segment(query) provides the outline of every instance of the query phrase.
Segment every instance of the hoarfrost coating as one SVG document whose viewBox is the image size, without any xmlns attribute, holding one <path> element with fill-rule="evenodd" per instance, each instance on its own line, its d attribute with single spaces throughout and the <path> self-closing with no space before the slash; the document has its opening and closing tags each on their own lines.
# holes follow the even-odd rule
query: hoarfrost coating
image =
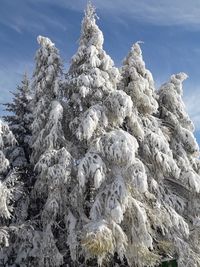
<svg viewBox="0 0 200 267">
<path fill-rule="evenodd" d="M 82 23 L 78 50 L 72 58 L 68 73 L 64 73 L 59 52 L 54 43 L 48 37 L 38 36 L 37 40 L 40 47 L 36 54 L 33 78 L 31 84 L 26 75 L 13 98 L 13 102 L 6 104 L 7 110 L 14 113 L 5 117 L 10 127 L 0 121 L 0 213 L 1 217 L 0 232 L 0 261 L 2 266 L 37 266 L 41 267 L 82 266 L 155 266 L 160 264 L 164 258 L 176 258 L 180 267 L 200 267 L 200 233 L 199 229 L 200 207 L 199 195 L 200 189 L 200 171 L 199 148 L 194 136 L 194 126 L 187 113 L 182 98 L 184 81 L 188 76 L 184 73 L 173 74 L 166 83 L 161 86 L 160 90 L 155 90 L 153 75 L 146 68 L 139 41 L 133 44 L 120 69 L 116 68 L 113 61 L 103 48 L 104 39 L 103 34 L 97 25 L 95 9 L 89 2 Z"/>
</svg>

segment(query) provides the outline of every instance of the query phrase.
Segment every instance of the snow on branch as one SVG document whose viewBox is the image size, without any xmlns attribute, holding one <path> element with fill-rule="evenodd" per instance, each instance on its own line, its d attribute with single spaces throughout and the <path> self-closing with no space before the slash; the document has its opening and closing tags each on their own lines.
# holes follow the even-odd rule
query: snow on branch
<svg viewBox="0 0 200 267">
<path fill-rule="evenodd" d="M 114 163 L 114 164 L 118 164 L 123 165 L 134 160 L 135 156 L 135 154 L 138 148 L 138 144 L 136 139 L 133 136 L 126 132 L 122 130 L 114 130 L 105 134 L 100 138 L 98 140 L 96 145 L 97 147 L 97 151 L 98 151 L 108 160 Z"/>
</svg>

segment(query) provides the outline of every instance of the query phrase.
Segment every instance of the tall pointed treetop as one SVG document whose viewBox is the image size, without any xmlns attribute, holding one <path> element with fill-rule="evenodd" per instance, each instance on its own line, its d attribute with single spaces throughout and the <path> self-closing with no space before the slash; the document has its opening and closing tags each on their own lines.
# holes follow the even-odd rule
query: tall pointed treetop
<svg viewBox="0 0 200 267">
<path fill-rule="evenodd" d="M 38 36 L 37 40 L 41 47 L 40 48 L 37 52 L 35 57 L 36 65 L 34 75 L 33 87 L 35 91 L 35 99 L 37 102 L 39 97 L 44 95 L 44 90 L 47 98 L 53 98 L 57 96 L 58 92 L 58 77 L 60 77 L 61 71 L 61 62 L 58 50 L 48 37 Z"/>
<path fill-rule="evenodd" d="M 67 97 L 70 101 L 73 108 L 80 111 L 85 110 L 89 105 L 94 104 L 100 101 L 106 97 L 111 91 L 115 89 L 119 78 L 119 74 L 118 69 L 114 67 L 114 64 L 111 58 L 106 53 L 103 49 L 103 35 L 100 29 L 96 24 L 96 17 L 95 8 L 89 3 L 86 9 L 84 19 L 83 17 L 79 47 L 77 52 L 72 58 L 71 65 L 69 71 L 67 75 L 66 92 Z M 88 100 L 91 98 L 92 102 Z"/>
<path fill-rule="evenodd" d="M 185 109 L 185 105 L 182 99 L 183 91 L 182 86 L 183 88 L 183 81 L 188 77 L 185 73 L 181 72 L 182 73 L 175 74 L 171 76 L 169 82 L 163 84 L 160 89 L 159 94 L 160 114 L 161 118 L 165 120 L 165 122 L 171 124 L 171 127 L 176 127 L 180 122 L 181 126 L 189 130 L 194 131 L 194 126 L 189 117 Z"/>
<path fill-rule="evenodd" d="M 61 126 L 62 114 L 63 111 L 61 105 L 57 101 L 59 94 L 60 83 L 61 75 L 61 62 L 58 49 L 54 45 L 49 38 L 40 36 L 36 39 L 41 46 L 37 52 L 35 60 L 36 64 L 33 80 L 33 84 L 34 96 L 33 101 L 35 106 L 34 113 L 34 120 L 32 126 L 33 135 L 32 142 L 33 153 L 32 154 L 32 160 L 36 163 L 43 152 L 49 148 L 53 149 L 56 148 L 60 148 L 63 139 L 62 134 Z M 54 110 L 58 111 L 53 113 L 53 109 Z"/>
<path fill-rule="evenodd" d="M 29 161 L 30 146 L 31 128 L 31 124 L 33 119 L 32 112 L 31 101 L 32 103 L 32 97 L 30 87 L 30 83 L 27 75 L 25 72 L 23 79 L 21 83 L 17 88 L 16 92 L 12 93 L 14 97 L 11 103 L 4 104 L 6 107 L 6 111 L 12 113 L 3 117 L 8 124 L 14 135 L 18 143 L 18 153 L 14 152 L 12 162 L 16 166 L 21 164 L 20 159 L 22 160 Z M 23 157 L 25 152 L 26 159 Z"/>
<path fill-rule="evenodd" d="M 55 47 L 54 43 L 52 43 L 52 42 L 49 38 L 45 37 L 39 35 L 37 38 L 38 45 L 39 43 L 41 46 L 45 48 L 50 47 Z"/>
<path fill-rule="evenodd" d="M 144 114 L 151 114 L 157 111 L 158 105 L 155 99 L 155 95 L 154 90 L 155 90 L 153 78 L 151 72 L 145 68 L 145 64 L 143 60 L 142 53 L 140 46 L 140 42 L 136 42 L 132 47 L 128 55 L 125 59 L 121 72 L 122 76 L 122 82 L 124 89 L 132 98 L 133 102 L 139 113 Z"/>
<path fill-rule="evenodd" d="M 188 77 L 185 73 L 179 73 L 171 76 L 169 82 L 162 85 L 160 91 L 159 90 L 160 117 L 163 121 L 171 130 L 171 140 L 170 145 L 178 164 L 181 169 L 181 176 L 182 182 L 186 187 L 196 191 L 199 193 L 200 191 L 200 177 L 198 176 L 199 170 L 199 162 L 198 158 L 199 154 L 199 147 L 197 142 L 193 134 L 194 126 L 187 113 L 185 107 L 184 103 L 181 97 L 183 93 L 182 86 L 183 81 Z"/>
<path fill-rule="evenodd" d="M 96 24 L 96 20 L 97 16 L 95 12 L 95 7 L 89 2 L 86 8 L 85 13 L 85 17 L 83 18 L 82 25 L 80 43 L 80 45 L 94 45 L 102 49 L 104 40 L 103 35 L 103 34 Z"/>
</svg>

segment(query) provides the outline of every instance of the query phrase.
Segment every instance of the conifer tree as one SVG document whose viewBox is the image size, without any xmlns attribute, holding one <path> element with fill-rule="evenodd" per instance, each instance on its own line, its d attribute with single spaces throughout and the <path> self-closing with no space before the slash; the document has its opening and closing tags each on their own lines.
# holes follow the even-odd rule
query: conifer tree
<svg viewBox="0 0 200 267">
<path fill-rule="evenodd" d="M 5 117 L 15 134 L 19 145 L 24 148 L 34 170 L 31 174 L 23 172 L 23 179 L 28 181 L 24 186 L 18 182 L 18 170 L 12 166 L 16 151 L 11 147 L 15 145 L 15 139 L 7 124 L 0 123 L 0 265 L 18 267 L 36 266 L 41 267 L 88 266 L 136 266 L 140 267 L 157 266 L 165 258 L 176 258 L 180 267 L 200 267 L 200 261 L 200 219 L 199 215 L 200 171 L 199 148 L 193 134 L 194 126 L 185 110 L 182 98 L 182 82 L 187 76 L 183 73 L 172 75 L 169 82 L 161 86 L 160 91 L 156 92 L 152 73 L 146 68 L 139 42 L 134 43 L 119 72 L 112 60 L 103 49 L 103 35 L 96 23 L 97 18 L 94 7 L 88 3 L 83 20 L 78 50 L 72 59 L 69 71 L 63 80 L 61 59 L 58 50 L 49 38 L 38 36 L 39 49 L 36 54 L 32 87 L 33 99 L 29 94 L 29 84 L 26 75 L 14 98 L 13 103 L 7 105 L 7 110 L 13 112 L 13 116 Z M 30 132 L 31 134 L 31 149 L 27 148 Z M 31 115 L 31 104 L 34 108 L 33 119 Z"/>
<path fill-rule="evenodd" d="M 185 106 L 181 97 L 183 93 L 182 88 L 182 83 L 188 76 L 184 73 L 178 73 L 180 74 L 172 75 L 169 82 L 161 86 L 159 93 L 160 115 L 163 121 L 168 127 L 170 129 L 171 135 L 170 145 L 173 152 L 178 165 L 182 171 L 181 177 L 186 180 L 181 181 L 186 185 L 192 187 L 198 194 L 200 189 L 199 185 L 200 181 L 198 176 L 193 179 L 193 175 L 190 173 L 187 178 L 185 176 L 185 171 L 192 170 L 198 173 L 198 164 L 199 148 L 196 140 L 193 134 L 194 130 L 194 126 L 188 115 L 185 110 Z M 191 176 L 191 179 L 188 177 Z"/>
<path fill-rule="evenodd" d="M 188 262 L 192 263 L 191 266 L 198 266 L 199 259 L 191 243 L 190 236 L 190 220 L 185 215 L 188 199 L 183 198 L 184 189 L 183 191 L 184 183 L 181 182 L 179 187 L 172 186 L 171 181 L 180 181 L 182 176 L 182 170 L 181 166 L 177 160 L 178 153 L 172 149 L 173 143 L 177 139 L 173 137 L 170 143 L 170 136 L 171 130 L 166 126 L 173 125 L 172 116 L 180 135 L 182 134 L 184 140 L 184 129 L 180 129 L 179 120 L 190 129 L 193 128 L 192 124 L 184 110 L 183 102 L 179 96 L 173 91 L 169 89 L 173 88 L 180 93 L 182 87 L 181 82 L 186 77 L 185 74 L 172 75 L 171 85 L 167 84 L 163 86 L 160 92 L 159 105 L 162 116 L 157 113 L 158 105 L 156 99 L 157 98 L 154 92 L 153 79 L 149 71 L 145 69 L 145 65 L 142 58 L 142 54 L 138 43 L 136 43 L 125 60 L 122 69 L 122 83 L 120 84 L 129 95 L 131 95 L 136 107 L 134 111 L 135 119 L 127 120 L 126 125 L 126 129 L 135 135 L 139 143 L 139 157 L 145 166 L 150 193 L 153 193 L 156 198 L 154 209 L 149 209 L 148 203 L 151 203 L 150 198 L 146 204 L 144 198 L 142 202 L 148 215 L 148 222 L 151 223 L 150 233 L 154 241 L 153 245 L 155 253 L 163 257 L 167 256 L 176 257 L 178 254 L 178 261 L 180 266 L 186 266 Z M 189 140 L 185 140 L 185 145 L 189 147 L 188 153 L 196 153 L 198 150 L 197 144 L 192 136 L 187 133 Z M 131 123 L 137 121 L 141 127 L 143 133 L 138 139 L 138 128 L 137 123 Z M 163 113 L 166 123 L 161 122 L 158 118 L 163 116 Z M 198 186 L 194 179 L 191 178 L 193 186 Z M 173 112 L 170 114 L 163 103 Z M 155 210 L 158 217 L 155 222 Z M 139 265 L 145 265 L 142 259 Z M 178 140 L 182 140 L 179 135 Z M 188 166 L 185 165 L 188 172 Z M 187 259 L 190 254 L 190 260 Z"/>
<path fill-rule="evenodd" d="M 58 51 L 53 43 L 47 38 L 39 36 L 37 41 L 41 46 L 36 55 L 36 66 L 34 74 L 32 87 L 34 92 L 33 99 L 34 110 L 33 121 L 31 128 L 33 134 L 31 139 L 32 143 L 32 147 L 31 162 L 34 167 L 35 177 L 32 183 L 32 189 L 29 193 L 29 197 L 25 199 L 21 206 L 24 213 L 21 220 L 18 219 L 15 223 L 16 227 L 12 237 L 12 244 L 4 254 L 4 260 L 9 266 L 18 265 L 23 267 L 28 266 L 50 267 L 55 266 L 61 266 L 63 263 L 64 251 L 66 244 L 63 240 L 63 233 L 65 236 L 65 222 L 68 193 L 67 183 L 70 176 L 71 168 L 71 157 L 66 148 L 67 143 L 63 134 L 62 123 L 63 109 L 59 101 L 59 88 L 61 76 L 61 65 Z"/>
<path fill-rule="evenodd" d="M 63 260 L 63 256 L 60 252 L 56 244 L 56 238 L 53 231 L 58 231 L 59 222 L 63 223 L 67 198 L 67 189 L 66 185 L 70 172 L 71 157 L 66 148 L 66 142 L 62 128 L 62 123 L 63 109 L 59 101 L 59 90 L 61 75 L 61 63 L 59 53 L 57 49 L 50 39 L 40 36 L 36 39 L 41 46 L 36 55 L 36 65 L 33 80 L 33 85 L 34 94 L 33 101 L 35 108 L 33 116 L 34 118 L 32 125 L 32 151 L 31 160 L 35 167 L 36 179 L 31 195 L 29 207 L 29 213 L 31 218 L 38 213 L 35 224 L 38 220 L 39 226 L 33 231 L 29 228 L 30 234 L 27 232 L 22 242 L 26 243 L 27 237 L 30 244 L 30 252 L 23 259 L 18 258 L 22 251 L 18 251 L 16 262 L 25 267 L 31 256 L 33 259 L 31 264 L 39 266 L 61 266 Z M 22 247 L 23 253 L 26 251 L 26 246 Z M 35 220 L 33 218 L 30 225 L 33 225 Z M 34 243 L 36 239 L 40 243 Z M 41 247 L 38 246 L 41 242 Z"/>
<path fill-rule="evenodd" d="M 32 115 L 31 102 L 32 98 L 30 90 L 30 84 L 28 79 L 27 74 L 25 74 L 22 81 L 20 86 L 17 87 L 17 91 L 12 93 L 14 97 L 11 103 L 4 104 L 6 107 L 6 111 L 12 113 L 3 117 L 8 124 L 13 133 L 14 134 L 18 144 L 12 156 L 13 158 L 14 165 L 24 165 L 19 160 L 24 161 L 24 153 L 25 155 L 26 161 L 30 162 L 29 161 L 30 149 L 30 143 L 31 131 L 30 126 L 32 122 Z"/>
<path fill-rule="evenodd" d="M 36 231 L 32 232 L 32 239 L 28 241 L 34 245 L 31 254 L 33 258 L 33 264 L 40 266 L 60 266 L 63 261 L 63 256 L 60 252 L 56 244 L 56 238 L 53 231 L 58 231 L 59 222 L 63 223 L 67 198 L 67 189 L 66 185 L 70 172 L 71 157 L 66 148 L 66 142 L 62 128 L 62 123 L 63 109 L 59 101 L 59 91 L 61 75 L 61 63 L 59 53 L 57 49 L 50 39 L 40 36 L 38 36 L 38 42 L 41 46 L 36 55 L 36 66 L 34 74 L 33 89 L 35 93 L 33 98 L 33 102 L 35 107 L 34 118 L 32 125 L 32 130 L 33 134 L 32 141 L 32 151 L 31 160 L 35 167 L 36 177 L 36 181 L 31 196 L 29 208 L 32 214 L 38 214 L 38 218 L 40 225 Z M 42 244 L 40 249 L 37 244 L 33 244 L 35 238 Z M 27 263 L 27 259 L 23 259 L 24 263 Z"/>
<path fill-rule="evenodd" d="M 71 149 L 77 164 L 77 174 L 72 177 L 69 212 L 67 219 L 69 223 L 68 243 L 72 260 L 79 266 L 93 266 L 97 263 L 88 260 L 97 258 L 98 263 L 104 267 L 107 261 L 111 264 L 132 265 L 136 263 L 140 266 L 156 263 L 160 259 L 159 255 L 150 251 L 153 247 L 153 238 L 149 230 L 150 224 L 147 218 L 147 213 L 142 202 L 148 192 L 147 175 L 144 165 L 137 155 L 138 145 L 136 138 L 125 130 L 126 121 L 130 121 L 137 130 L 138 138 L 144 134 L 140 125 L 133 117 L 134 105 L 130 97 L 124 91 L 115 89 L 121 75 L 113 67 L 110 60 L 104 66 L 104 57 L 99 55 L 106 55 L 102 50 L 102 34 L 95 22 L 95 8 L 89 4 L 83 20 L 80 44 L 77 54 L 72 59 L 72 64 L 69 71 L 66 90 L 69 108 L 74 108 L 73 115 L 75 119 L 68 124 L 71 131 L 70 139 L 74 141 L 75 148 Z M 150 88 L 152 99 L 152 106 L 157 103 L 153 98 L 152 88 Z M 87 51 L 96 51 L 93 55 Z M 109 254 L 113 257 L 108 260 Z M 145 112 L 150 110 L 146 107 Z M 100 83 L 97 81 L 105 81 Z"/>
<path fill-rule="evenodd" d="M 194 130 L 194 126 L 187 113 L 186 114 L 185 106 L 182 99 L 183 91 L 183 82 L 188 76 L 184 73 L 179 73 L 171 76 L 169 82 L 162 85 L 159 91 L 159 115 L 163 122 L 169 129 L 169 139 L 170 147 L 174 155 L 174 157 L 180 169 L 180 174 L 179 179 L 173 179 L 171 182 L 176 189 L 178 188 L 180 197 L 182 204 L 181 214 L 185 217 L 190 228 L 190 237 L 186 240 L 177 240 L 179 247 L 179 260 L 180 266 L 184 266 L 188 264 L 192 266 L 199 266 L 200 262 L 199 253 L 199 245 L 200 240 L 199 231 L 199 207 L 200 177 L 200 172 L 199 147 L 193 134 Z"/>
<path fill-rule="evenodd" d="M 127 120 L 126 126 L 129 131 L 131 131 L 140 143 L 141 151 L 141 156 L 148 165 L 152 173 L 156 167 L 156 173 L 157 179 L 160 177 L 162 180 L 163 173 L 165 177 L 171 175 L 178 177 L 179 175 L 179 171 L 169 147 L 167 135 L 164 135 L 165 131 L 161 126 L 160 122 L 157 118 L 158 103 L 156 99 L 157 97 L 155 91 L 154 83 L 152 75 L 149 70 L 145 69 L 145 64 L 142 57 L 142 52 L 138 41 L 132 47 L 130 52 L 125 60 L 121 70 L 122 80 L 119 86 L 129 95 L 134 102 L 134 112 L 131 119 Z"/>
<path fill-rule="evenodd" d="M 7 158 L 7 150 L 10 146 L 14 146 L 16 142 L 14 135 L 12 133 L 7 125 L 1 121 L 0 122 L 0 244 L 1 248 L 5 246 L 6 247 L 10 246 L 9 245 L 9 219 L 11 219 L 11 216 L 13 209 L 12 203 L 14 202 L 17 185 L 17 177 L 12 169 L 11 169 L 9 160 Z"/>
<path fill-rule="evenodd" d="M 62 112 L 62 109 L 57 101 L 58 97 L 59 84 L 61 76 L 61 63 L 59 53 L 57 49 L 53 43 L 47 38 L 38 35 L 38 42 L 42 47 L 37 51 L 35 61 L 36 61 L 36 65 L 33 77 L 33 85 L 32 85 L 34 92 L 33 104 L 35 108 L 34 111 L 34 118 L 32 126 L 33 137 L 32 138 L 32 162 L 37 163 L 40 157 L 47 149 L 60 148 L 63 139 L 62 134 L 60 123 L 61 118 L 59 117 Z M 50 124 L 49 115 L 51 115 L 52 119 L 57 123 L 54 124 Z M 54 109 L 58 112 L 53 112 L 52 109 Z M 50 139 L 50 135 L 55 138 Z"/>
<path fill-rule="evenodd" d="M 13 94 L 14 96 L 12 102 L 5 104 L 7 111 L 11 113 L 6 116 L 4 116 L 4 120 L 7 121 L 15 136 L 16 142 L 14 146 L 9 146 L 6 150 L 6 155 L 9 160 L 10 164 L 10 182 L 14 184 L 13 182 L 17 179 L 17 184 L 16 182 L 17 190 L 13 191 L 14 199 L 12 216 L 10 219 L 9 236 L 10 234 L 9 248 L 4 248 L 0 256 L 2 264 L 12 265 L 12 260 L 15 256 L 16 251 L 15 250 L 16 247 L 15 244 L 19 230 L 21 226 L 28 217 L 28 210 L 30 190 L 34 174 L 32 166 L 30 164 L 30 156 L 31 150 L 30 146 L 31 132 L 31 125 L 33 117 L 32 114 L 32 96 L 30 90 L 30 83 L 28 79 L 27 74 L 25 74 L 22 81 L 20 86 L 17 87 L 17 91 Z"/>
<path fill-rule="evenodd" d="M 157 110 L 158 106 L 152 74 L 146 68 L 142 56 L 142 52 L 138 41 L 132 47 L 130 52 L 124 61 L 121 71 L 122 79 L 118 86 L 130 95 L 133 102 L 133 108 L 131 116 L 127 118 L 124 124 L 125 129 L 137 139 L 139 146 L 137 157 L 142 161 L 145 172 L 147 176 L 147 181 L 146 192 L 138 198 L 138 194 L 134 194 L 132 197 L 141 202 L 146 213 L 146 217 L 147 231 L 151 238 L 152 244 L 151 248 L 148 244 L 132 238 L 129 242 L 129 247 L 132 251 L 132 264 L 136 262 L 140 266 L 153 265 L 163 257 L 176 252 L 170 252 L 168 248 L 174 246 L 172 239 L 174 229 L 170 225 L 174 224 L 175 231 L 187 231 L 179 225 L 185 225 L 184 221 L 173 209 L 173 205 L 169 205 L 165 191 L 165 182 L 168 176 L 179 177 L 179 169 L 174 159 L 168 143 L 166 132 L 157 118 Z M 133 166 L 131 170 L 134 174 L 137 168 Z M 133 186 L 132 190 L 137 192 L 138 188 Z M 133 222 L 132 227 L 137 229 Z M 169 225 L 164 223 L 167 219 Z M 181 224 L 175 222 L 180 220 Z M 144 252 L 147 255 L 144 257 Z M 156 215 L 158 217 L 155 221 Z"/>
<path fill-rule="evenodd" d="M 103 40 L 104 42 L 103 34 L 95 23 L 95 19 L 97 18 L 94 8 L 90 2 L 87 6 L 85 13 L 85 16 L 82 22 L 81 34 L 80 38 L 78 51 L 76 53 L 72 58 L 70 67 L 67 76 L 67 80 L 66 84 L 67 90 L 65 90 L 65 94 L 70 102 L 69 104 L 73 109 L 79 113 L 88 109 L 90 106 L 103 101 L 108 94 L 116 88 L 116 83 L 118 82 L 119 74 L 118 69 L 114 67 L 114 64 L 111 58 L 106 53 L 103 49 Z"/>
</svg>

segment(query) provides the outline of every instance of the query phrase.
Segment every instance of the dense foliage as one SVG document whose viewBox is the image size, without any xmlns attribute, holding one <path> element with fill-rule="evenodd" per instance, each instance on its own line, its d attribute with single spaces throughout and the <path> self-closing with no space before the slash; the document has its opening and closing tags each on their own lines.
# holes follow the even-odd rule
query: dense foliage
<svg viewBox="0 0 200 267">
<path fill-rule="evenodd" d="M 96 23 L 95 8 L 89 3 L 83 18 L 78 50 L 72 58 L 68 72 L 64 74 L 58 50 L 49 38 L 39 36 L 37 40 L 40 46 L 35 58 L 35 68 L 31 84 L 25 76 L 12 102 L 5 105 L 12 114 L 5 117 L 10 127 L 0 122 L 0 215 L 2 219 L 0 227 L 0 265 L 16 267 L 35 266 L 41 267 L 78 266 L 134 266 L 143 267 L 159 265 L 165 258 L 177 259 L 179 267 L 200 267 L 200 171 L 199 148 L 194 136 L 194 126 L 185 110 L 182 98 L 183 90 L 183 82 L 188 76 L 182 72 L 171 76 L 168 82 L 162 85 L 160 89 L 156 91 L 152 74 L 145 66 L 139 41 L 133 44 L 120 69 L 116 68 L 113 61 L 103 48 L 103 35 Z"/>
</svg>

